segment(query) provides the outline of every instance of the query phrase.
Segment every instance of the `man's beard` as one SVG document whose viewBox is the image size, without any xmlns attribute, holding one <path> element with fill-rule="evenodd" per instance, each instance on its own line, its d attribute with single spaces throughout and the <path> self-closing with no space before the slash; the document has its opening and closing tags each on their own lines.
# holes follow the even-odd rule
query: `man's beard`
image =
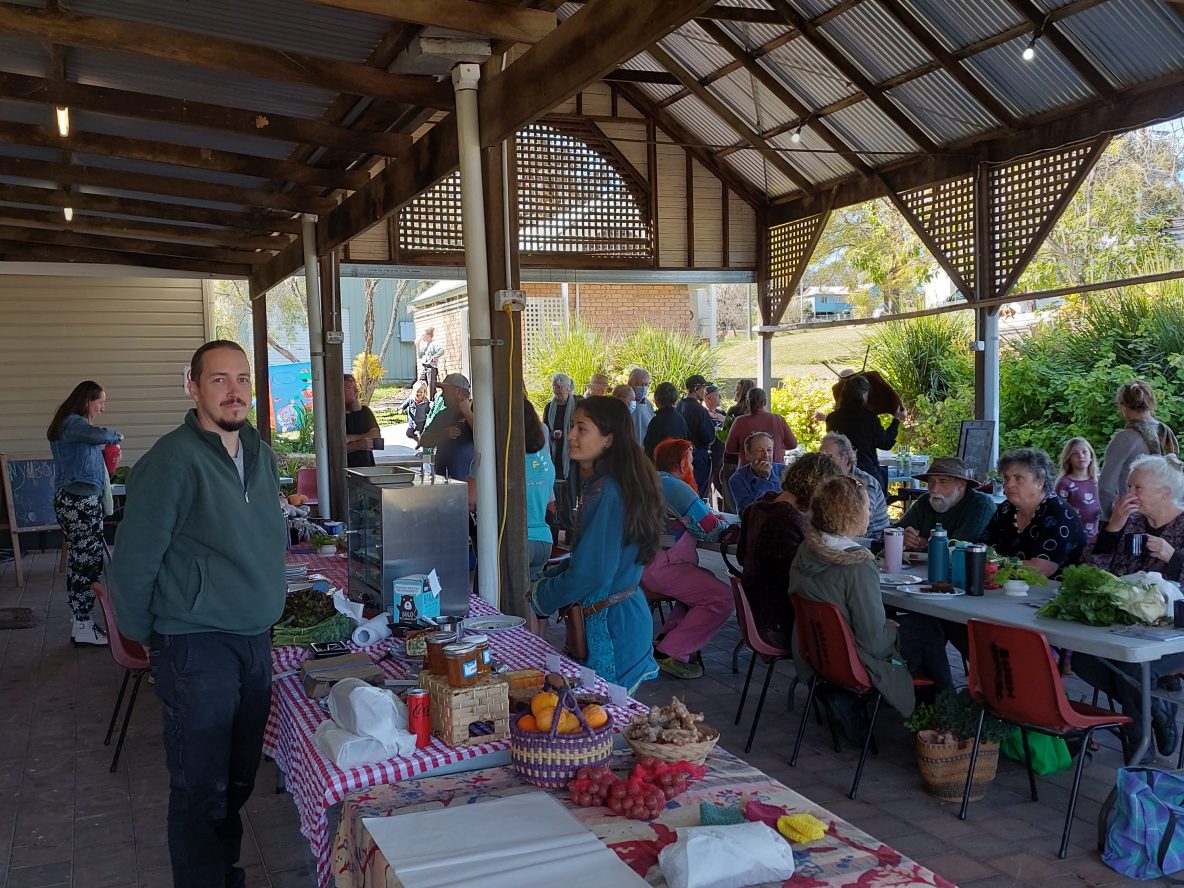
<svg viewBox="0 0 1184 888">
<path fill-rule="evenodd" d="M 220 418 L 215 418 L 215 423 L 222 429 L 229 432 L 237 432 L 247 425 L 247 420 L 245 417 L 240 420 L 227 420 Z"/>
<path fill-rule="evenodd" d="M 940 514 L 948 511 L 956 505 L 960 500 L 962 496 L 955 494 L 938 498 L 932 491 L 929 496 L 930 504 L 936 512 Z"/>
</svg>

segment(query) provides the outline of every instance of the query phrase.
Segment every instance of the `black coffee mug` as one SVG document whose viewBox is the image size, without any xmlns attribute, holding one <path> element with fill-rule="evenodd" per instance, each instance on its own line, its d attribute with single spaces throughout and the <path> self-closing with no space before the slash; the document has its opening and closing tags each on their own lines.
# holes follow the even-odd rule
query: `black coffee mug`
<svg viewBox="0 0 1184 888">
<path fill-rule="evenodd" d="M 1144 554 L 1146 547 L 1147 533 L 1133 533 L 1124 537 L 1123 544 L 1123 550 L 1126 555 L 1138 557 Z"/>
<path fill-rule="evenodd" d="M 1184 628 L 1184 599 L 1176 599 L 1173 604 L 1173 624 L 1175 628 Z"/>
</svg>

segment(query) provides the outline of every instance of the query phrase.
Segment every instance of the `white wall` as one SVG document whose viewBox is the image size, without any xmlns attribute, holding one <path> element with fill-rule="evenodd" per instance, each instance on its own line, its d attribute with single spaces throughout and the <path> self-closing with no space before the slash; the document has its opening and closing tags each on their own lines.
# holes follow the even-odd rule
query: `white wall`
<svg viewBox="0 0 1184 888">
<path fill-rule="evenodd" d="M 56 408 L 78 382 L 90 378 L 102 385 L 109 396 L 107 410 L 100 422 L 125 434 L 123 463 L 130 464 L 164 434 L 177 426 L 192 403 L 183 391 L 182 374 L 194 350 L 206 339 L 207 320 L 201 280 L 179 279 L 0 275 L 0 451 L 49 451 L 44 432 Z"/>
</svg>

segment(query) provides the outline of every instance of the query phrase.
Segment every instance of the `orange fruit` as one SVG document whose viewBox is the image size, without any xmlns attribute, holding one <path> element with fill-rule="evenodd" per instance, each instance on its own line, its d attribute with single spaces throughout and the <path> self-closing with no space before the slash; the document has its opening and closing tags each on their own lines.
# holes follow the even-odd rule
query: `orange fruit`
<svg viewBox="0 0 1184 888">
<path fill-rule="evenodd" d="M 538 719 L 541 711 L 548 708 L 552 709 L 558 705 L 559 699 L 556 693 L 548 691 L 543 691 L 534 695 L 530 702 L 531 713 Z"/>
<path fill-rule="evenodd" d="M 581 728 L 577 719 L 571 712 L 562 709 L 559 719 L 558 733 L 577 733 Z M 538 730 L 544 732 L 550 732 L 555 716 L 556 707 L 546 707 L 535 715 Z"/>
<path fill-rule="evenodd" d="M 595 729 L 601 728 L 607 724 L 609 720 L 609 714 L 599 705 L 595 704 L 591 704 L 582 708 L 582 713 L 586 722 L 590 728 Z"/>
<path fill-rule="evenodd" d="M 539 731 L 539 727 L 534 715 L 530 714 L 523 714 L 518 720 L 517 725 L 519 730 L 526 732 L 535 732 Z"/>
</svg>

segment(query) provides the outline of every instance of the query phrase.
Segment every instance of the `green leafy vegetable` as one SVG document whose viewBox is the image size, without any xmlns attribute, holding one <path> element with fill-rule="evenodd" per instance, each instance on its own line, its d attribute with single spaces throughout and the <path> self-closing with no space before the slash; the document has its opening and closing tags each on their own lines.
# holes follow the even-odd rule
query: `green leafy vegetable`
<svg viewBox="0 0 1184 888">
<path fill-rule="evenodd" d="M 1059 593 L 1054 599 L 1037 610 L 1037 615 L 1095 626 L 1108 626 L 1115 623 L 1134 624 L 1143 621 L 1123 608 L 1131 605 L 1138 611 L 1147 591 L 1144 586 L 1122 580 L 1103 570 L 1085 565 L 1074 565 L 1064 569 Z"/>
<path fill-rule="evenodd" d="M 1030 586 L 1039 586 L 1047 583 L 1047 578 L 1039 572 L 1025 566 L 1017 559 L 1005 559 L 1002 565 L 990 581 L 1000 586 L 1004 583 L 1013 580 L 1025 581 Z"/>
</svg>

